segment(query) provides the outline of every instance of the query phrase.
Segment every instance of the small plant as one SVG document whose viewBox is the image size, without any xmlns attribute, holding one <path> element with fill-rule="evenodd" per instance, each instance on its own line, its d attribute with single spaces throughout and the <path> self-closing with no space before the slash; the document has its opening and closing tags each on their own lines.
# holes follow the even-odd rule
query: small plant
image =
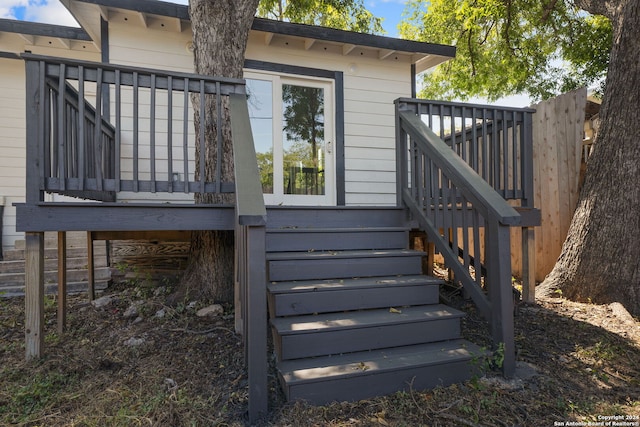
<svg viewBox="0 0 640 427">
<path fill-rule="evenodd" d="M 491 360 L 491 363 L 494 368 L 500 369 L 503 367 L 505 356 L 505 347 L 503 342 L 499 342 L 497 349 L 494 351 L 493 356 Z"/>
</svg>

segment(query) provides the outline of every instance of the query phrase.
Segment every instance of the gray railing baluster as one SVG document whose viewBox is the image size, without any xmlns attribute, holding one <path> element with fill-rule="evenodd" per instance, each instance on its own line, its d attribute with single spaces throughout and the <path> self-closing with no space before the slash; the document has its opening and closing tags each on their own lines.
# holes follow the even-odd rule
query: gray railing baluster
<svg viewBox="0 0 640 427">
<path fill-rule="evenodd" d="M 121 74 L 120 70 L 115 70 L 115 106 L 116 110 L 115 143 L 115 174 L 114 178 L 115 182 L 115 191 L 117 192 L 121 191 L 121 150 L 122 116 L 121 105 L 122 101 L 121 86 Z"/>
<path fill-rule="evenodd" d="M 97 191 L 103 191 L 103 173 L 102 150 L 103 150 L 102 143 L 102 129 L 101 125 L 102 121 L 102 102 L 101 100 L 102 90 L 99 89 L 102 87 L 102 68 L 97 68 L 96 98 L 94 128 L 94 144 L 96 144 L 94 155 L 94 159 L 96 174 L 95 173 Z"/>
<path fill-rule="evenodd" d="M 139 92 L 138 73 L 133 71 L 133 192 L 139 192 L 139 111 Z"/>
<path fill-rule="evenodd" d="M 184 193 L 190 193 L 189 185 L 190 181 L 189 170 L 189 143 L 188 145 L 189 137 L 189 129 L 188 131 L 189 123 L 189 93 L 187 89 L 189 86 L 189 79 L 185 77 L 184 79 L 183 112 L 183 162 L 184 178 L 183 182 L 184 186 Z"/>
<path fill-rule="evenodd" d="M 502 190 L 502 194 L 505 199 L 508 198 L 509 168 L 509 141 L 508 120 L 508 116 L 505 111 L 501 111 L 502 121 L 502 151 L 503 153 L 500 160 L 503 169 L 502 173 L 503 175 L 501 183 Z"/>
<path fill-rule="evenodd" d="M 513 194 L 512 198 L 518 198 L 519 183 L 518 177 L 519 173 L 518 166 L 518 153 L 517 122 L 516 111 L 512 111 L 512 125 L 511 134 L 512 140 L 510 145 L 512 152 L 512 178 Z"/>
<path fill-rule="evenodd" d="M 223 142 L 222 125 L 223 121 L 222 102 L 222 98 L 220 94 L 220 83 L 216 81 L 216 109 L 217 113 L 216 122 L 216 128 L 217 136 L 216 134 L 217 153 L 216 164 L 215 168 L 216 172 L 215 177 L 216 184 L 215 188 L 215 192 L 219 194 L 222 192 L 222 172 L 223 162 L 222 160 L 224 156 L 223 149 Z"/>
<path fill-rule="evenodd" d="M 77 174 L 79 183 L 79 190 L 84 190 L 85 180 L 86 180 L 85 155 L 85 113 L 86 115 L 85 106 L 85 102 L 79 101 L 85 99 L 85 90 L 84 67 L 79 65 L 78 70 L 78 137 L 78 170 Z"/>
<path fill-rule="evenodd" d="M 173 124 L 173 81 L 172 76 L 168 76 L 167 107 L 167 158 L 168 156 L 167 162 L 168 192 L 173 193 Z"/>
<path fill-rule="evenodd" d="M 199 90 L 200 102 L 198 141 L 200 150 L 199 165 L 199 193 L 204 194 L 206 178 L 206 142 L 205 133 L 206 111 L 206 100 L 204 88 L 204 80 L 200 80 L 200 92 Z M 217 154 L 218 159 L 222 154 L 219 150 Z"/>
<path fill-rule="evenodd" d="M 156 192 L 156 137 L 155 131 L 156 123 L 156 74 L 151 74 L 150 93 L 150 162 L 150 174 L 151 194 Z"/>
<path fill-rule="evenodd" d="M 57 170 L 59 181 L 58 186 L 60 190 L 65 190 L 66 178 L 65 148 L 64 135 L 64 110 L 65 112 L 64 96 L 66 84 L 65 77 L 65 64 L 60 64 L 60 72 L 58 80 L 58 100 L 55 117 L 56 137 L 55 141 L 57 165 Z"/>
</svg>

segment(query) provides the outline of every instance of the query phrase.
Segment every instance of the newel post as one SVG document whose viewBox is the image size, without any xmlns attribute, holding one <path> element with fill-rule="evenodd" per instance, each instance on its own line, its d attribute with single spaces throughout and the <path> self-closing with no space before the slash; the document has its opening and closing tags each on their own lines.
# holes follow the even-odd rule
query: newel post
<svg viewBox="0 0 640 427">
<path fill-rule="evenodd" d="M 510 249 L 510 227 L 499 223 L 497 219 L 487 220 L 486 247 L 487 280 L 491 310 L 490 328 L 495 349 L 503 352 L 502 370 L 505 377 L 512 377 L 515 372 L 515 351 L 513 305 L 513 294 L 511 282 Z"/>
</svg>

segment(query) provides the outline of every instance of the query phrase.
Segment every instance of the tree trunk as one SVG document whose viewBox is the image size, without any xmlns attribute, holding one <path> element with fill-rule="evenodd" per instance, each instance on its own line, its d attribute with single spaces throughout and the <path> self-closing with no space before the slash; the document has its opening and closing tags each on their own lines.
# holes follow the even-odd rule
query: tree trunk
<svg viewBox="0 0 640 427">
<path fill-rule="evenodd" d="M 245 52 L 249 33 L 259 0 L 189 0 L 189 10 L 193 34 L 194 56 L 194 69 L 197 74 L 238 78 L 242 78 Z M 233 283 L 234 251 L 233 231 L 195 231 L 192 237 L 189 262 L 181 283 L 174 298 L 205 296 L 221 302 L 233 301 Z M 216 160 L 220 154 L 222 158 L 221 176 L 222 182 L 232 182 L 234 178 L 232 150 L 228 106 L 223 103 L 223 123 L 218 124 L 209 119 L 205 125 L 205 148 L 196 143 L 196 160 L 198 164 L 200 157 L 200 150 L 206 149 L 205 160 L 206 182 L 215 181 L 216 171 Z M 196 203 L 234 203 L 233 194 L 196 194 L 195 199 Z M 197 95 L 192 97 L 196 135 L 200 125 L 199 109 L 200 101 Z M 207 117 L 216 117 L 215 98 L 205 98 Z M 217 153 L 217 134 L 216 129 L 218 125 L 222 126 L 222 153 Z M 199 164 L 196 165 L 196 182 L 199 178 Z"/>
<path fill-rule="evenodd" d="M 584 185 L 562 252 L 552 271 L 540 287 L 540 295 L 560 294 L 569 299 L 601 303 L 620 302 L 633 314 L 640 315 L 640 115 L 638 109 L 640 99 L 640 2 L 633 0 L 608 1 L 578 0 L 577 4 L 586 10 L 608 16 L 613 23 L 613 43 L 604 96 L 600 112 L 601 122 L 593 152 L 588 161 Z"/>
</svg>

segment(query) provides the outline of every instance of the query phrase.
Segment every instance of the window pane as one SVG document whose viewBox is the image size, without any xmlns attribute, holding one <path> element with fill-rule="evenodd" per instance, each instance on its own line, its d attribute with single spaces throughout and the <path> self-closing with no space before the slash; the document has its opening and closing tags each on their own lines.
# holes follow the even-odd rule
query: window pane
<svg viewBox="0 0 640 427">
<path fill-rule="evenodd" d="M 284 84 L 282 88 L 283 106 L 283 158 L 284 194 L 325 195 L 325 179 L 324 174 L 325 166 L 324 149 L 325 145 L 324 134 L 324 89 L 318 88 Z"/>
<path fill-rule="evenodd" d="M 273 86 L 272 81 L 247 79 L 248 104 L 250 120 L 261 179 L 263 193 L 273 194 L 274 179 L 273 170 Z"/>
</svg>

